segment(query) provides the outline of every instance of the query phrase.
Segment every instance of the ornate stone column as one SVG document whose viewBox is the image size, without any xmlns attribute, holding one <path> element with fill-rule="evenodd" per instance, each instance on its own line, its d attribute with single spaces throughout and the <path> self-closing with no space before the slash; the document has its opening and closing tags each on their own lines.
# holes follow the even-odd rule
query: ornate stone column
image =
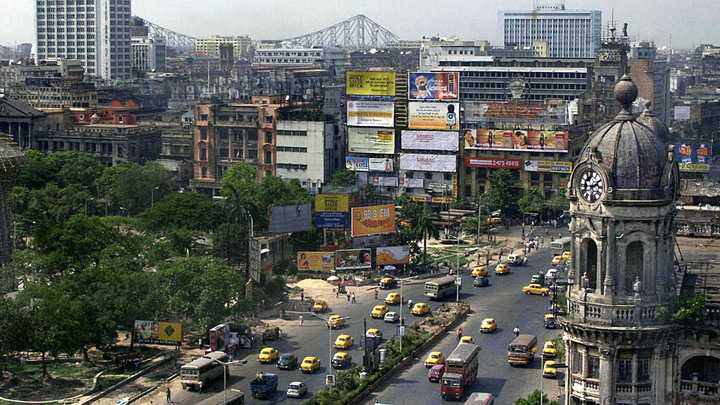
<svg viewBox="0 0 720 405">
<path fill-rule="evenodd" d="M 614 403 L 615 386 L 614 371 L 614 365 L 615 349 L 609 347 L 599 346 L 600 362 L 600 396 L 603 400 L 608 399 L 610 403 Z"/>
</svg>

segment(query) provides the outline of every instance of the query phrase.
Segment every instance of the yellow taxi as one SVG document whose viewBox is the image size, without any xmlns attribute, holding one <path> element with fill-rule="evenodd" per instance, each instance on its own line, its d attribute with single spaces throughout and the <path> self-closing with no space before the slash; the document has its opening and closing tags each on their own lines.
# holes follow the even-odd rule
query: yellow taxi
<svg viewBox="0 0 720 405">
<path fill-rule="evenodd" d="M 465 335 L 461 337 L 460 342 L 465 343 L 473 343 L 474 341 L 473 337 L 468 335 Z"/>
<path fill-rule="evenodd" d="M 382 304 L 374 306 L 371 312 L 371 317 L 373 318 L 382 319 L 388 311 L 388 307 L 386 305 Z"/>
<path fill-rule="evenodd" d="M 544 344 L 542 352 L 542 356 L 544 359 L 548 359 L 555 358 L 557 355 L 558 350 L 557 349 L 555 343 L 552 341 L 548 341 Z"/>
<path fill-rule="evenodd" d="M 343 334 L 339 336 L 338 336 L 335 342 L 335 348 L 340 349 L 349 349 L 353 344 L 353 338 L 349 335 Z"/>
<path fill-rule="evenodd" d="M 316 371 L 320 368 L 320 359 L 315 356 L 309 356 L 304 358 L 300 366 L 301 371 L 304 373 L 312 373 Z"/>
<path fill-rule="evenodd" d="M 470 275 L 474 278 L 483 277 L 487 277 L 488 273 L 487 268 L 486 266 L 478 266 L 474 267 Z"/>
<path fill-rule="evenodd" d="M 411 311 L 412 315 L 419 316 L 421 316 L 426 315 L 430 313 L 430 307 L 428 304 L 424 303 L 415 303 Z"/>
<path fill-rule="evenodd" d="M 564 251 L 561 256 L 564 261 L 566 262 L 570 262 L 572 258 L 572 255 L 570 251 Z"/>
<path fill-rule="evenodd" d="M 318 299 L 314 301 L 311 311 L 314 312 L 319 313 L 324 312 L 328 310 L 328 305 L 326 301 L 319 299 Z"/>
<path fill-rule="evenodd" d="M 392 277 L 386 276 L 379 281 L 379 287 L 382 289 L 390 289 L 395 287 L 397 283 L 396 279 Z"/>
<path fill-rule="evenodd" d="M 552 265 L 555 266 L 560 265 L 564 260 L 562 256 L 561 255 L 557 255 L 555 256 L 554 256 L 551 262 Z"/>
<path fill-rule="evenodd" d="M 327 327 L 331 329 L 336 329 L 341 327 L 345 325 L 345 320 L 341 315 L 337 314 L 330 314 L 327 321 Z"/>
<path fill-rule="evenodd" d="M 549 295 L 550 292 L 549 288 L 541 286 L 540 284 L 532 283 L 528 285 L 523 287 L 522 290 L 523 293 L 529 295 L 540 295 L 545 296 Z"/>
<path fill-rule="evenodd" d="M 352 358 L 349 353 L 345 352 L 337 352 L 333 357 L 331 364 L 333 368 L 340 369 L 349 367 L 351 364 Z"/>
<path fill-rule="evenodd" d="M 557 376 L 557 370 L 556 366 L 558 362 L 550 360 L 552 361 L 545 361 L 543 367 L 543 377 L 546 378 L 556 378 Z"/>
<path fill-rule="evenodd" d="M 487 318 L 482 320 L 480 327 L 480 331 L 483 333 L 491 333 L 497 330 L 497 325 L 495 319 L 491 318 Z"/>
<path fill-rule="evenodd" d="M 444 364 L 445 360 L 444 356 L 442 352 L 431 352 L 426 359 L 424 363 L 427 368 L 429 368 L 433 366 L 438 365 Z"/>
<path fill-rule="evenodd" d="M 366 336 L 369 337 L 374 338 L 378 337 L 382 338 L 383 334 L 382 333 L 379 329 L 375 328 L 368 328 L 366 332 Z"/>
<path fill-rule="evenodd" d="M 389 293 L 386 297 L 384 302 L 388 305 L 397 305 L 401 303 L 400 297 L 400 293 Z"/>
<path fill-rule="evenodd" d="M 277 361 L 279 356 L 279 352 L 277 349 L 269 347 L 262 348 L 256 359 L 261 363 L 273 363 Z"/>
<path fill-rule="evenodd" d="M 511 269 L 510 265 L 506 263 L 501 263 L 496 266 L 495 270 L 495 274 L 498 275 L 510 274 Z"/>
</svg>

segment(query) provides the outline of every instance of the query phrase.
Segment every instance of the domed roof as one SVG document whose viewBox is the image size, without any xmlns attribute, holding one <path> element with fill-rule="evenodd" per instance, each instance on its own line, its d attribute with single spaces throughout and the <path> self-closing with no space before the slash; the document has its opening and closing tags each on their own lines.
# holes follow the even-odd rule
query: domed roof
<svg viewBox="0 0 720 405">
<path fill-rule="evenodd" d="M 670 135 L 669 130 L 665 124 L 657 118 L 657 116 L 652 108 L 652 102 L 647 100 L 643 113 L 638 117 L 638 121 L 644 124 L 652 130 L 664 144 L 669 143 L 670 139 Z"/>
<path fill-rule="evenodd" d="M 640 121 L 636 121 L 631 112 L 631 107 L 638 94 L 638 89 L 629 76 L 624 75 L 615 87 L 615 97 L 623 108 L 614 120 L 604 125 L 591 135 L 581 154 L 581 159 L 587 160 L 592 159 L 606 171 L 610 185 L 615 190 L 644 190 L 641 195 L 651 198 L 657 195 L 654 191 L 662 192 L 665 186 L 664 176 L 668 162 L 665 144 L 651 127 Z"/>
</svg>

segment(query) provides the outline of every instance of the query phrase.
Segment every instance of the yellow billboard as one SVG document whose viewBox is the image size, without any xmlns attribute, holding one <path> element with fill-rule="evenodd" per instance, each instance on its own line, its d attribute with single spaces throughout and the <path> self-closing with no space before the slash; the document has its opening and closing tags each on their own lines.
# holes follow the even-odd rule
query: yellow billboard
<svg viewBox="0 0 720 405">
<path fill-rule="evenodd" d="M 182 326 L 181 322 L 160 321 L 135 320 L 134 325 L 134 342 L 141 344 L 168 345 L 180 345 L 182 341 Z"/>
<path fill-rule="evenodd" d="M 297 266 L 299 271 L 332 271 L 334 268 L 334 262 L 335 260 L 333 252 L 321 252 L 301 251 L 297 253 Z"/>
<path fill-rule="evenodd" d="M 396 229 L 395 224 L 396 217 L 395 204 L 388 204 L 386 205 L 380 205 L 364 207 L 353 207 L 351 213 L 352 218 L 351 223 L 351 236 L 354 237 L 376 235 L 393 233 Z"/>
<path fill-rule="evenodd" d="M 360 96 L 396 96 L 396 91 L 395 86 L 396 76 L 395 72 L 383 71 L 348 71 L 346 75 L 346 94 Z"/>
<path fill-rule="evenodd" d="M 315 212 L 349 212 L 349 194 L 317 194 L 315 198 Z"/>
</svg>

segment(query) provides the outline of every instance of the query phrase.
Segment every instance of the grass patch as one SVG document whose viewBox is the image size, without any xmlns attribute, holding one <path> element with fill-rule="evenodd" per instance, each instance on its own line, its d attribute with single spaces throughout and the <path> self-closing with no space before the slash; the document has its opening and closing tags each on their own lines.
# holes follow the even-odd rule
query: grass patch
<svg viewBox="0 0 720 405">
<path fill-rule="evenodd" d="M 50 378 L 43 380 L 42 371 L 42 365 L 36 362 L 22 362 L 9 364 L 6 369 L 12 373 L 14 377 L 12 381 L 4 386 L 2 390 L 4 397 L 22 400 L 48 400 L 61 399 L 86 392 L 92 387 L 93 377 L 103 369 L 90 363 L 78 362 L 50 362 L 46 365 Z"/>
</svg>

